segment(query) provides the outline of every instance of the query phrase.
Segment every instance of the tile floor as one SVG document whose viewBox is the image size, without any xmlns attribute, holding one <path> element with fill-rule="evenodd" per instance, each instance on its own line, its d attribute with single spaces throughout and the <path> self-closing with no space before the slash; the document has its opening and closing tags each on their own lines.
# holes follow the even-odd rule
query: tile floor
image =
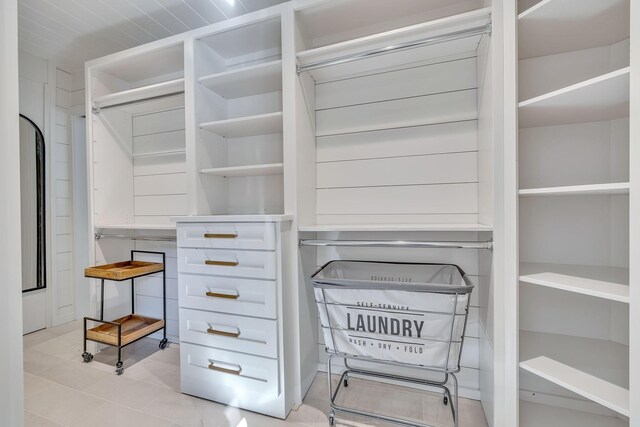
<svg viewBox="0 0 640 427">
<path fill-rule="evenodd" d="M 37 332 L 24 337 L 25 401 L 25 427 L 67 426 L 100 427 L 248 427 L 327 426 L 328 400 L 326 374 L 318 374 L 302 405 L 291 413 L 286 421 L 276 419 L 181 394 L 179 390 L 179 347 L 173 344 L 163 351 L 157 351 L 157 341 L 143 340 L 125 352 L 125 373 L 119 377 L 114 374 L 112 363 L 115 356 L 108 352 L 97 355 L 91 364 L 82 364 L 82 322 L 73 322 L 62 326 Z M 453 425 L 449 408 L 443 406 L 439 395 L 416 392 L 405 388 L 352 379 L 342 402 L 377 412 L 399 414 L 429 423 L 436 427 L 444 427 Z M 487 427 L 480 404 L 476 401 L 460 399 L 460 427 Z M 382 426 L 387 424 L 366 418 L 338 415 L 338 425 L 351 427 Z"/>
</svg>

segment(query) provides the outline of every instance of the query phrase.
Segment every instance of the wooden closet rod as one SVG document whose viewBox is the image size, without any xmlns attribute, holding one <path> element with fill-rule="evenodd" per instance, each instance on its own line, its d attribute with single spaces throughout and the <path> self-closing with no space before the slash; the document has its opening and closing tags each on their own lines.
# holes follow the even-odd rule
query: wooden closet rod
<svg viewBox="0 0 640 427">
<path fill-rule="evenodd" d="M 377 240 L 315 240 L 301 239 L 298 246 L 336 246 L 359 247 L 385 247 L 408 248 L 443 248 L 466 249 L 484 249 L 493 250 L 493 240 L 483 241 L 407 241 L 401 240 L 395 241 Z"/>
<path fill-rule="evenodd" d="M 398 44 L 343 56 L 331 59 L 323 60 L 307 64 L 296 64 L 296 70 L 297 74 L 314 69 L 337 65 L 380 55 L 402 50 L 417 48 L 478 35 L 487 34 L 491 35 L 491 22 L 489 24 L 464 30 L 457 31 L 427 38 L 415 41 Z"/>
</svg>

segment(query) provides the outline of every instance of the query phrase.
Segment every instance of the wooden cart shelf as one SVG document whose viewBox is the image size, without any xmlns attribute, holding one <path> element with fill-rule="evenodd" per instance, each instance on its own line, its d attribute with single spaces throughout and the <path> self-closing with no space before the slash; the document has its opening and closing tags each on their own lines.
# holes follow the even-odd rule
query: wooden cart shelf
<svg viewBox="0 0 640 427">
<path fill-rule="evenodd" d="M 165 326 L 165 320 L 146 317 L 134 314 L 131 314 L 115 320 L 111 323 L 121 324 L 122 333 L 121 344 L 123 346 L 128 344 L 161 329 Z M 118 346 L 118 326 L 110 324 L 103 324 L 87 330 L 86 335 L 87 339 L 114 346 Z"/>
<path fill-rule="evenodd" d="M 124 261 L 115 263 L 85 268 L 85 277 L 117 281 L 121 281 L 163 271 L 165 265 L 161 263 L 157 263 L 138 261 Z"/>
</svg>

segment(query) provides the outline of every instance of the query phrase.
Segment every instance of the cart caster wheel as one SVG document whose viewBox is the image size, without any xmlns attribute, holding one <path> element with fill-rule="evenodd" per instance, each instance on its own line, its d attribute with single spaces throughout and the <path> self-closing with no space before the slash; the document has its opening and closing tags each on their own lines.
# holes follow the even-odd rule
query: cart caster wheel
<svg viewBox="0 0 640 427">
<path fill-rule="evenodd" d="M 116 365 L 116 374 L 118 375 L 122 375 L 124 371 L 123 364 L 122 362 L 118 362 Z"/>
<path fill-rule="evenodd" d="M 444 396 L 443 398 L 443 402 L 445 406 L 449 404 L 448 403 L 449 400 L 447 396 Z"/>
<path fill-rule="evenodd" d="M 348 380 L 346 379 L 344 379 L 343 383 L 344 387 L 348 387 Z"/>
<path fill-rule="evenodd" d="M 160 341 L 159 346 L 159 348 L 164 350 L 168 345 L 168 340 L 165 338 L 164 338 Z"/>
<path fill-rule="evenodd" d="M 335 415 L 331 414 L 330 416 L 329 414 L 329 426 L 333 427 L 334 425 L 335 427 Z"/>
<path fill-rule="evenodd" d="M 85 352 L 82 355 L 82 356 L 84 363 L 89 363 L 93 360 L 94 356 L 91 353 Z"/>
</svg>

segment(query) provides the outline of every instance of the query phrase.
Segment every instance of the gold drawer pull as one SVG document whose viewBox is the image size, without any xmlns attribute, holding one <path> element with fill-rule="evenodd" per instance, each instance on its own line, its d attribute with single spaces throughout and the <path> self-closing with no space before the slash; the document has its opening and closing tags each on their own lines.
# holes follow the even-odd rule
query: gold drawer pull
<svg viewBox="0 0 640 427">
<path fill-rule="evenodd" d="M 236 375 L 240 375 L 242 371 L 242 368 L 240 367 L 236 370 L 228 368 L 218 367 L 220 366 L 215 366 L 214 363 L 210 363 L 208 367 L 209 369 L 214 370 L 225 373 Z"/>
<path fill-rule="evenodd" d="M 207 328 L 207 333 L 217 335 L 228 337 L 238 338 L 240 335 L 240 331 L 236 332 L 231 332 L 223 331 L 211 328 Z"/>
<path fill-rule="evenodd" d="M 217 298 L 230 299 L 236 300 L 239 298 L 239 294 L 229 294 L 213 292 L 206 292 L 206 296 Z"/>
<path fill-rule="evenodd" d="M 234 267 L 232 266 L 236 266 L 240 263 L 237 261 L 225 261 L 209 260 L 205 260 L 205 264 L 207 265 L 216 266 L 229 266 Z"/>
<path fill-rule="evenodd" d="M 204 233 L 204 238 L 221 239 L 230 239 L 237 238 L 239 234 L 235 233 Z"/>
</svg>

